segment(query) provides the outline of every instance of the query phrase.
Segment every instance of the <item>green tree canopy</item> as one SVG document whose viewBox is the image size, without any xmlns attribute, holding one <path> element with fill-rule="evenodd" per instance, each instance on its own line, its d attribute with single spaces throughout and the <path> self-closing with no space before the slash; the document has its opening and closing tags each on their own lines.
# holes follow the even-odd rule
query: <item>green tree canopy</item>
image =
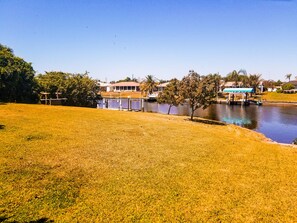
<svg viewBox="0 0 297 223">
<path fill-rule="evenodd" d="M 295 86 L 294 85 L 290 83 L 287 83 L 282 86 L 282 90 L 290 90 L 295 88 Z"/>
<path fill-rule="evenodd" d="M 5 46 L 0 44 L 0 101 L 11 102 L 36 102 L 38 98 L 36 90 L 37 85 L 34 79 L 35 72 L 31 64 L 25 61 L 21 58 L 14 55 L 13 50 Z"/>
<path fill-rule="evenodd" d="M 285 78 L 289 80 L 289 83 L 292 75 L 293 74 L 287 74 L 286 73 Z"/>
<path fill-rule="evenodd" d="M 247 87 L 249 87 L 253 88 L 255 93 L 257 92 L 257 88 L 262 80 L 261 78 L 261 74 L 250 74 L 247 79 L 247 85 L 248 83 Z"/>
<path fill-rule="evenodd" d="M 79 106 L 84 106 L 91 107 L 95 105 L 96 103 L 98 88 L 96 81 L 90 78 L 87 73 L 83 74 L 74 74 L 59 72 L 47 72 L 42 75 L 40 74 L 36 79 L 40 86 L 40 91 L 44 91 L 50 93 L 49 97 L 55 97 L 57 92 L 61 93 L 61 96 L 68 98 L 64 105 Z"/>
<path fill-rule="evenodd" d="M 210 106 L 214 99 L 216 95 L 216 82 L 213 76 L 211 75 L 205 76 L 201 76 L 197 73 L 193 71 L 190 71 L 190 73 L 182 79 L 180 86 L 181 95 L 188 101 L 191 111 L 191 120 L 193 120 L 194 112 L 199 108 L 205 109 L 209 106 Z"/>
<path fill-rule="evenodd" d="M 56 93 L 59 92 L 65 94 L 66 84 L 67 79 L 69 79 L 71 75 L 72 74 L 61 72 L 57 72 L 53 71 L 51 72 L 45 72 L 45 74 L 39 74 L 36 78 L 37 81 L 39 85 L 41 91 L 49 93 L 49 97 L 53 97 L 52 98 L 56 97 Z"/>
<path fill-rule="evenodd" d="M 164 91 L 159 94 L 158 98 L 158 102 L 161 103 L 165 103 L 169 105 L 168 112 L 169 115 L 170 113 L 171 107 L 180 105 L 184 100 L 181 94 L 180 93 L 180 81 L 176 79 L 172 79 L 165 88 Z"/>
<path fill-rule="evenodd" d="M 147 75 L 145 79 L 141 84 L 140 87 L 141 91 L 145 94 L 152 94 L 155 89 L 156 89 L 157 83 L 154 78 L 153 75 Z"/>
<path fill-rule="evenodd" d="M 236 86 L 237 84 L 238 86 L 238 82 L 243 82 L 243 85 L 246 80 L 247 73 L 246 70 L 242 69 L 238 71 L 234 70 L 228 74 L 225 78 L 225 81 L 234 81 Z"/>
</svg>

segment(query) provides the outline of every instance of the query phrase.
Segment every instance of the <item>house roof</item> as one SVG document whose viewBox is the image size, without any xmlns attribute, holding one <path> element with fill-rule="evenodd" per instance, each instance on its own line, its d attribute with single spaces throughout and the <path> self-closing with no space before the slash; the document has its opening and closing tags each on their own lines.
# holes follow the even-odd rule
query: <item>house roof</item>
<svg viewBox="0 0 297 223">
<path fill-rule="evenodd" d="M 167 82 L 157 85 L 157 87 L 165 87 L 171 82 Z"/>
<path fill-rule="evenodd" d="M 293 80 L 289 82 L 288 83 L 295 85 L 297 85 L 297 80 Z"/>
<path fill-rule="evenodd" d="M 225 82 L 224 81 L 223 86 L 227 87 L 231 86 L 229 87 L 236 86 L 236 82 L 234 81 L 227 81 L 229 82 Z M 239 81 L 238 83 L 237 81 L 237 86 L 241 86 L 242 84 L 243 83 Z"/>
<path fill-rule="evenodd" d="M 107 87 L 111 85 L 109 83 L 99 82 L 99 86 L 102 87 Z"/>
<path fill-rule="evenodd" d="M 138 87 L 141 85 L 139 83 L 135 82 L 120 82 L 118 83 L 113 84 L 110 86 L 115 87 L 124 87 L 128 86 L 129 88 L 129 86 L 134 87 Z"/>
</svg>

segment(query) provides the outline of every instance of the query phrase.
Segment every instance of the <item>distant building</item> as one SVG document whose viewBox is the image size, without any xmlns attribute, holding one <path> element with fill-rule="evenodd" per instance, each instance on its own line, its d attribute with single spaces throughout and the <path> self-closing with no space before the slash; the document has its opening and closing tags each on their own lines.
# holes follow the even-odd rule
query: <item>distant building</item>
<svg viewBox="0 0 297 223">
<path fill-rule="evenodd" d="M 166 87 L 170 82 L 165 82 L 167 83 L 164 83 L 157 85 L 157 91 L 159 92 L 163 92 Z"/>
<path fill-rule="evenodd" d="M 237 85 L 235 81 L 230 81 L 226 82 L 222 80 L 220 82 L 220 87 L 219 91 L 221 92 L 226 88 L 239 88 L 243 86 L 243 83 L 241 82 L 237 82 Z"/>
<path fill-rule="evenodd" d="M 110 89 L 109 91 L 121 92 L 124 91 L 138 91 L 136 92 L 140 91 L 140 84 L 136 82 L 121 82 L 113 84 L 110 85 Z"/>
<path fill-rule="evenodd" d="M 98 84 L 101 92 L 102 91 L 109 92 L 110 90 L 110 86 L 111 84 L 110 83 L 100 82 Z"/>
</svg>

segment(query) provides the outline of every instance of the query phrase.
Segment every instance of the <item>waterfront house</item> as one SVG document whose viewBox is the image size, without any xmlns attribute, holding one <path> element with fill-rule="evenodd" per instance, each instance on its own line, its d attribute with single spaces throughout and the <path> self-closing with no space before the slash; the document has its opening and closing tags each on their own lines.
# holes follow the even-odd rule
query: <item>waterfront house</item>
<svg viewBox="0 0 297 223">
<path fill-rule="evenodd" d="M 220 80 L 219 92 L 224 92 L 222 91 L 226 88 L 239 88 L 243 86 L 243 83 L 241 82 L 237 82 L 237 83 L 234 81 L 229 81 L 225 82 L 224 80 Z"/>
<path fill-rule="evenodd" d="M 140 90 L 140 84 L 136 82 L 117 82 L 119 83 L 111 84 L 110 87 L 110 91 L 119 92 L 128 91 L 139 92 Z"/>
<path fill-rule="evenodd" d="M 163 92 L 166 87 L 170 82 L 167 82 L 157 85 L 157 91 L 159 92 Z"/>
<path fill-rule="evenodd" d="M 110 90 L 110 83 L 100 82 L 98 82 L 98 83 L 100 90 L 101 91 L 105 92 L 109 92 Z"/>
</svg>

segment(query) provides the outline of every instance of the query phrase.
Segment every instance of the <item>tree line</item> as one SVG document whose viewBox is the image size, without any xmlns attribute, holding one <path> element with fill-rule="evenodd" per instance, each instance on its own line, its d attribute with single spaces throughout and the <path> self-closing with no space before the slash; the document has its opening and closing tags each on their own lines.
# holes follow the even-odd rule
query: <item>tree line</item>
<svg viewBox="0 0 297 223">
<path fill-rule="evenodd" d="M 166 86 L 164 90 L 160 92 L 157 99 L 159 103 L 165 103 L 169 105 L 168 114 L 170 114 L 171 106 L 177 106 L 184 103 L 188 103 L 190 107 L 191 111 L 191 120 L 193 120 L 194 112 L 199 108 L 205 109 L 213 103 L 216 96 L 218 92 L 219 88 L 218 89 L 220 79 L 219 75 L 215 74 L 210 74 L 206 76 L 199 75 L 199 74 L 192 70 L 180 81 L 176 79 L 172 79 Z M 152 75 L 148 75 L 145 80 L 140 86 L 142 91 L 149 94 L 153 93 L 157 85 L 157 83 L 154 79 Z"/>
<path fill-rule="evenodd" d="M 60 72 L 45 72 L 45 74 L 41 74 L 35 75 L 36 73 L 33 68 L 31 63 L 29 63 L 14 55 L 13 50 L 5 46 L 0 44 L 0 101 L 5 102 L 12 102 L 35 103 L 39 102 L 39 92 L 48 92 L 50 98 L 56 98 L 56 92 L 68 99 L 64 103 L 65 105 L 86 106 L 96 106 L 97 93 L 98 91 L 97 81 L 89 77 L 87 73 L 81 74 L 75 74 Z"/>
<path fill-rule="evenodd" d="M 0 44 L 0 101 L 5 102 L 16 102 L 35 103 L 39 101 L 39 92 L 48 92 L 50 98 L 55 98 L 57 93 L 66 98 L 65 105 L 86 106 L 95 106 L 98 98 L 97 92 L 100 90 L 96 80 L 89 77 L 87 72 L 83 74 L 74 74 L 54 71 L 36 75 L 31 63 L 26 62 L 22 58 L 15 56 L 12 49 Z M 192 71 L 180 81 L 176 79 L 171 80 L 163 92 L 159 95 L 158 99 L 160 103 L 169 103 L 169 113 L 172 106 L 176 106 L 187 101 L 191 108 L 191 119 L 196 109 L 201 107 L 205 108 L 211 104 L 219 91 L 221 80 L 228 81 L 234 81 L 236 86 L 241 81 L 241 87 L 252 87 L 256 93 L 257 87 L 262 80 L 260 74 L 247 74 L 245 70 L 234 71 L 223 78 L 217 74 L 212 74 L 205 76 L 200 75 L 196 72 Z M 156 87 L 157 83 L 152 75 L 147 75 L 145 80 L 140 85 L 141 91 L 151 95 Z M 269 88 L 272 84 L 276 84 L 281 81 L 276 82 L 270 81 L 263 81 L 263 86 Z M 136 78 L 127 78 L 119 81 L 137 81 Z M 285 77 L 291 79 L 291 73 Z M 158 80 L 158 84 L 162 81 Z"/>
</svg>

